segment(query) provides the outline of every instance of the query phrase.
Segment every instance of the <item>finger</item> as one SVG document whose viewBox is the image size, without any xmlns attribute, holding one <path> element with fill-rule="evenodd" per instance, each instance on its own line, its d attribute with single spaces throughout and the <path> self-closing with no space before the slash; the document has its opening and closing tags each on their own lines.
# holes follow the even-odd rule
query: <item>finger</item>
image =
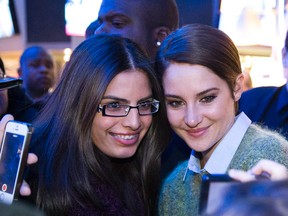
<svg viewBox="0 0 288 216">
<path fill-rule="evenodd" d="M 38 161 L 38 157 L 33 153 L 29 153 L 28 156 L 27 160 L 27 164 L 33 164 L 37 162 Z"/>
<path fill-rule="evenodd" d="M 6 124 L 9 120 L 14 120 L 14 117 L 12 115 L 8 114 L 7 114 L 3 116 L 0 122 L 0 130 L 4 131 Z"/>
<path fill-rule="evenodd" d="M 27 196 L 31 195 L 31 190 L 29 186 L 26 181 L 23 181 L 21 186 L 20 189 L 20 194 L 23 196 Z"/>
<path fill-rule="evenodd" d="M 271 180 L 282 180 L 288 178 L 287 168 L 283 165 L 276 162 L 265 159 L 261 160 L 251 169 L 252 174 L 259 175 L 264 172 L 265 172 L 271 175 Z"/>
<path fill-rule="evenodd" d="M 242 182 L 247 182 L 255 180 L 255 176 L 248 172 L 242 170 L 238 170 L 232 169 L 228 171 L 228 175 L 234 179 Z"/>
<path fill-rule="evenodd" d="M 4 131 L 6 124 L 9 120 L 13 120 L 15 118 L 11 115 L 9 114 L 5 114 L 7 115 L 3 116 L 0 122 L 0 140 L 1 142 L 4 134 Z"/>
</svg>

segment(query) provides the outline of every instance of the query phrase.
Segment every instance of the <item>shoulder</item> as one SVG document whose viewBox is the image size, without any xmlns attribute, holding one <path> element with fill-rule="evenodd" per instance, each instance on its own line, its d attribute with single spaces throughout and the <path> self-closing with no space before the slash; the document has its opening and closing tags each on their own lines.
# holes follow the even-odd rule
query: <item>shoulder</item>
<svg viewBox="0 0 288 216">
<path fill-rule="evenodd" d="M 281 134 L 277 132 L 261 126 L 254 124 L 252 124 L 248 129 L 240 145 L 239 149 L 242 149 L 242 152 L 245 152 L 245 154 L 255 159 L 258 158 L 264 158 L 279 162 L 288 165 L 288 160 L 287 156 L 288 152 L 288 141 Z"/>
<path fill-rule="evenodd" d="M 239 111 L 244 111 L 251 119 L 251 117 L 256 118 L 251 120 L 255 121 L 257 118 L 256 116 L 262 113 L 266 106 L 266 105 L 270 103 L 271 101 L 275 96 L 275 94 L 279 88 L 280 87 L 259 87 L 243 92 L 239 101 Z M 258 111 L 257 112 L 257 113 L 254 112 Z"/>
<path fill-rule="evenodd" d="M 270 144 L 277 143 L 285 145 L 288 145 L 288 142 L 283 135 L 274 130 L 268 129 L 267 127 L 258 125 L 256 124 L 251 124 L 247 131 L 247 132 L 245 135 L 247 138 L 255 141 L 262 141 L 260 142 L 264 144 L 267 142 L 272 143 Z"/>
<path fill-rule="evenodd" d="M 187 167 L 188 163 L 188 160 L 184 160 L 186 161 L 180 163 L 165 179 L 163 185 L 175 185 L 175 183 L 180 182 L 181 182 L 185 174 Z"/>
<path fill-rule="evenodd" d="M 159 215 L 193 215 L 198 209 L 198 195 L 194 191 L 201 187 L 198 185 L 193 185 L 193 180 L 191 175 L 187 174 L 188 178 L 183 181 L 184 176 L 187 170 L 188 160 L 183 162 L 174 169 L 168 176 L 165 180 L 162 186 L 159 198 L 158 209 Z M 199 176 L 201 175 L 196 175 Z"/>
<path fill-rule="evenodd" d="M 161 191 L 162 196 L 166 196 L 170 197 L 171 196 L 175 196 L 175 194 L 181 193 L 181 191 L 186 187 L 183 184 L 183 178 L 186 172 L 188 163 L 188 160 L 179 164 L 164 180 L 162 184 Z M 182 187 L 184 186 L 184 188 Z"/>
<path fill-rule="evenodd" d="M 258 162 L 262 159 L 266 159 L 274 161 L 282 164 L 288 167 L 288 142 L 283 136 L 276 132 L 265 128 L 255 124 L 250 125 L 241 142 L 236 152 L 230 165 L 229 164 L 230 168 L 233 168 L 246 170 L 250 169 Z"/>
<path fill-rule="evenodd" d="M 261 102 L 261 100 L 257 100 L 259 97 L 259 99 L 263 99 L 263 97 L 268 98 L 272 96 L 276 92 L 279 87 L 276 87 L 273 86 L 269 87 L 259 87 L 251 89 L 242 93 L 240 100 L 240 104 L 248 102 L 249 104 L 255 100 L 258 102 Z"/>
<path fill-rule="evenodd" d="M 247 91 L 243 92 L 242 96 L 243 95 L 245 97 L 259 95 L 259 96 L 262 95 L 266 95 L 268 93 L 272 93 L 276 91 L 276 90 L 280 88 L 279 87 L 273 86 L 267 86 L 263 87 L 259 87 L 253 88 Z"/>
</svg>

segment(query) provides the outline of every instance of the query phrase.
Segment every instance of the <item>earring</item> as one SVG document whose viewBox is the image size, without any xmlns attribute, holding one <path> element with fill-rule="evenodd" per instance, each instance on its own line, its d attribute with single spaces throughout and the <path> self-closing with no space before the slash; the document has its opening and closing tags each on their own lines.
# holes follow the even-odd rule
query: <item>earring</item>
<svg viewBox="0 0 288 216">
<path fill-rule="evenodd" d="M 160 46 L 161 44 L 160 40 L 159 42 L 158 40 L 156 43 L 157 46 Z"/>
</svg>

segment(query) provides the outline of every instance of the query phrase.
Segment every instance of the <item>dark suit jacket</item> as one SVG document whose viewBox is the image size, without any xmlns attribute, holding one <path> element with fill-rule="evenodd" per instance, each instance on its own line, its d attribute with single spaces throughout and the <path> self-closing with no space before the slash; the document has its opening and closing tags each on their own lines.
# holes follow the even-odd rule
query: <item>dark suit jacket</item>
<svg viewBox="0 0 288 216">
<path fill-rule="evenodd" d="M 276 130 L 283 134 L 288 140 L 288 92 L 285 85 L 279 87 L 260 87 L 249 90 L 243 93 L 239 102 L 239 111 L 242 111 L 254 122 L 267 126 L 271 129 Z"/>
<path fill-rule="evenodd" d="M 26 95 L 24 89 L 20 87 L 16 88 L 12 88 L 8 90 L 8 108 L 7 112 L 8 114 L 12 114 L 17 121 L 29 122 L 30 123 L 35 119 L 43 105 L 44 105 L 44 101 L 34 102 Z"/>
</svg>

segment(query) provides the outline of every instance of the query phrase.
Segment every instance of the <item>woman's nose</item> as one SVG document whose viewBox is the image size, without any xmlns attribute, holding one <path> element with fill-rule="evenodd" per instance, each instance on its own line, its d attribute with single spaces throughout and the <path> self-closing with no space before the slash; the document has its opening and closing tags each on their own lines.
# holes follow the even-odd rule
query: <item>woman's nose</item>
<svg viewBox="0 0 288 216">
<path fill-rule="evenodd" d="M 138 110 L 139 109 L 130 109 L 130 111 L 126 117 L 125 116 L 123 120 L 123 124 L 125 127 L 129 127 L 134 130 L 138 129 L 141 125 L 140 116 Z"/>
<path fill-rule="evenodd" d="M 202 118 L 201 119 L 201 115 L 197 107 L 195 106 L 188 106 L 186 109 L 185 116 L 184 120 L 186 125 L 188 125 L 190 127 L 195 127 L 200 123 Z"/>
</svg>

